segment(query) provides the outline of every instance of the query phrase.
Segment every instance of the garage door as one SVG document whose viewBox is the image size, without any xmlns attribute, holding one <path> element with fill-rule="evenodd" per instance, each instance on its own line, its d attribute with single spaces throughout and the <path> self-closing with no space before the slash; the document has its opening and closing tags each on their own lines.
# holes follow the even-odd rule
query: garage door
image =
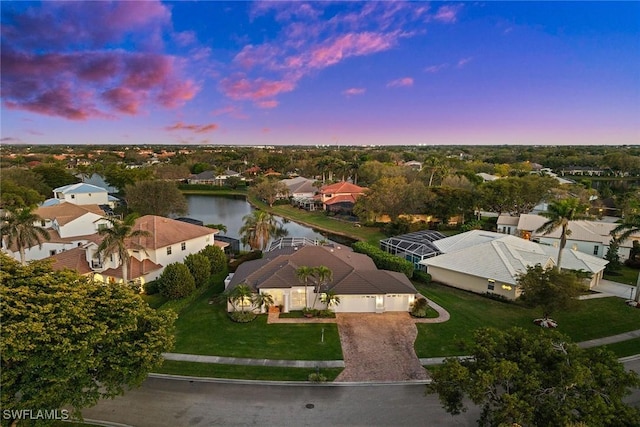
<svg viewBox="0 0 640 427">
<path fill-rule="evenodd" d="M 375 305 L 376 301 L 375 296 L 345 295 L 340 295 L 340 304 L 337 305 L 335 311 L 338 312 L 375 312 Z"/>
<path fill-rule="evenodd" d="M 397 294 L 387 294 L 385 297 L 385 311 L 408 311 L 408 300 L 409 296 L 400 294 L 396 295 Z"/>
</svg>

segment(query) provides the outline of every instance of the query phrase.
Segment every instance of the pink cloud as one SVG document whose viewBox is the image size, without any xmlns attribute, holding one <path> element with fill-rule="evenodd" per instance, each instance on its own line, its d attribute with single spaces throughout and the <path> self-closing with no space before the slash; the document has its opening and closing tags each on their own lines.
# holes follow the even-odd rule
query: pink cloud
<svg viewBox="0 0 640 427">
<path fill-rule="evenodd" d="M 461 68 L 473 60 L 473 58 L 471 57 L 466 57 L 468 58 L 463 58 L 458 61 L 457 64 L 457 68 Z"/>
<path fill-rule="evenodd" d="M 216 124 L 199 125 L 191 124 L 186 124 L 180 121 L 175 124 L 171 126 L 164 128 L 169 131 L 183 130 L 187 130 L 192 131 L 196 133 L 206 133 L 214 131 L 220 127 Z"/>
<path fill-rule="evenodd" d="M 265 109 L 269 109 L 277 107 L 279 104 L 279 102 L 275 100 L 260 100 L 255 102 L 255 105 L 260 108 Z"/>
<path fill-rule="evenodd" d="M 228 115 L 231 117 L 238 119 L 246 119 L 249 117 L 243 113 L 240 107 L 233 105 L 228 106 L 224 107 L 214 110 L 211 114 L 215 116 L 224 115 Z"/>
<path fill-rule="evenodd" d="M 408 87 L 413 86 L 414 80 L 413 78 L 409 77 L 406 77 L 398 79 L 389 82 L 386 87 Z"/>
<path fill-rule="evenodd" d="M 429 66 L 424 69 L 425 72 L 432 73 L 436 73 L 448 67 L 448 65 L 447 63 L 444 63 L 440 64 Z"/>
<path fill-rule="evenodd" d="M 396 42 L 397 36 L 393 34 L 379 34 L 368 32 L 356 34 L 352 33 L 343 35 L 323 46 L 317 48 L 311 52 L 311 58 L 308 65 L 313 68 L 324 68 L 337 63 L 344 59 L 353 56 L 360 56 L 379 52 L 388 49 Z"/>
<path fill-rule="evenodd" d="M 449 5 L 441 6 L 437 11 L 433 18 L 438 21 L 445 23 L 456 23 L 458 14 L 463 6 L 460 4 L 457 5 Z"/>
<path fill-rule="evenodd" d="M 113 117 L 118 114 L 138 114 L 146 104 L 155 103 L 172 109 L 193 98 L 199 89 L 192 79 L 183 76 L 183 64 L 176 57 L 148 50 L 150 43 L 146 41 L 147 36 L 152 40 L 170 24 L 170 11 L 157 1 L 140 2 L 46 2 L 19 12 L 7 12 L 7 23 L 3 27 L 3 47 L 0 58 L 0 70 L 2 74 L 2 102 L 7 108 L 18 109 L 75 120 L 83 120 L 95 117 Z M 108 49 L 103 45 L 126 40 L 135 45 L 138 38 L 143 41 L 133 53 L 110 45 Z"/>
<path fill-rule="evenodd" d="M 342 92 L 342 94 L 348 97 L 354 96 L 357 95 L 361 95 L 365 93 L 367 89 L 363 88 L 349 88 Z"/>
<path fill-rule="evenodd" d="M 265 105 L 273 105 L 272 100 L 264 100 L 264 98 L 271 98 L 279 94 L 292 91 L 295 87 L 295 82 L 282 80 L 280 81 L 267 80 L 262 78 L 251 80 L 239 75 L 229 78 L 223 79 L 220 86 L 225 95 L 232 99 L 239 100 L 251 100 L 255 102 L 259 101 L 263 102 L 263 109 Z M 265 107 L 269 109 L 274 107 Z"/>
</svg>

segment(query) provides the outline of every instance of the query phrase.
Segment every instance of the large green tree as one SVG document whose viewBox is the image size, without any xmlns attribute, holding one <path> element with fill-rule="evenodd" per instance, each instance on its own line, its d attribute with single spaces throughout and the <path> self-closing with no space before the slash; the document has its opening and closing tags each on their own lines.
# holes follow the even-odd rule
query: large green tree
<svg viewBox="0 0 640 427">
<path fill-rule="evenodd" d="M 250 193 L 256 197 L 264 201 L 271 207 L 279 197 L 287 197 L 289 193 L 288 187 L 283 183 L 279 181 L 271 180 L 264 180 L 250 189 Z"/>
<path fill-rule="evenodd" d="M 67 185 L 78 183 L 80 180 L 73 175 L 64 167 L 60 165 L 50 164 L 44 164 L 36 166 L 31 170 L 41 176 L 46 185 L 52 188 L 56 188 Z"/>
<path fill-rule="evenodd" d="M 48 241 L 50 237 L 48 230 L 38 225 L 42 218 L 33 212 L 33 207 L 23 207 L 19 208 L 9 209 L 4 217 L 1 221 L 0 230 L 0 238 L 11 248 L 17 248 L 20 256 L 20 260 L 23 265 L 26 263 L 26 257 L 25 250 L 36 245 L 42 246 L 43 241 Z"/>
<path fill-rule="evenodd" d="M 88 278 L 71 271 L 52 271 L 47 261 L 36 261 L 24 266 L 0 253 L 0 310 L 2 322 L 0 349 L 2 367 L 0 400 L 3 410 L 43 409 L 51 410 L 69 406 L 76 410 L 96 404 L 99 399 L 120 395 L 129 387 L 139 386 L 150 371 L 162 364 L 162 353 L 170 351 L 173 344 L 172 328 L 175 313 L 155 311 L 129 288 L 114 284 L 95 283 Z"/>
<path fill-rule="evenodd" d="M 468 399 L 482 408 L 478 424 L 482 426 L 505 426 L 510 425 L 545 427 L 566 426 L 581 423 L 591 426 L 637 426 L 640 419 L 640 411 L 625 404 L 622 399 L 630 392 L 630 388 L 640 386 L 640 379 L 636 373 L 626 370 L 617 360 L 614 354 L 602 348 L 583 350 L 555 331 L 542 331 L 530 332 L 520 328 L 512 328 L 507 330 L 481 329 L 475 332 L 468 359 L 448 358 L 440 368 L 432 372 L 433 382 L 429 387 L 429 391 L 438 393 L 446 412 L 456 415 L 466 410 L 464 401 Z"/>
<path fill-rule="evenodd" d="M 188 209 L 187 201 L 185 197 L 178 188 L 176 183 L 171 181 L 155 180 L 144 180 L 125 187 L 126 199 L 129 208 L 142 216 L 149 215 L 168 216 L 172 214 L 182 215 L 187 213 Z"/>
<path fill-rule="evenodd" d="M 121 265 L 122 277 L 125 284 L 128 280 L 128 270 L 130 262 L 130 258 L 127 245 L 130 244 L 135 246 L 131 239 L 139 237 L 151 237 L 151 232 L 144 230 L 134 229 L 138 216 L 135 214 L 130 214 L 122 220 L 110 217 L 106 218 L 110 223 L 109 227 L 99 230 L 99 234 L 104 237 L 97 250 L 99 255 L 104 259 L 112 255 L 117 255 Z"/>
<path fill-rule="evenodd" d="M 633 235 L 640 235 L 640 214 L 636 214 L 634 215 L 630 215 L 624 218 L 623 222 L 621 223 L 612 230 L 611 235 L 615 237 L 618 242 L 623 242 L 627 239 Z"/>
<path fill-rule="evenodd" d="M 584 277 L 577 273 L 572 271 L 563 271 L 552 268 L 544 268 L 539 264 L 537 265 L 528 267 L 526 273 L 520 274 L 517 279 L 518 285 L 522 292 L 520 299 L 528 305 L 532 307 L 540 307 L 544 312 L 544 317 L 547 318 L 550 314 L 559 310 L 570 308 L 576 301 L 576 297 L 588 289 L 584 282 Z"/>
<path fill-rule="evenodd" d="M 557 259 L 556 269 L 561 270 L 561 262 L 562 252 L 566 245 L 567 238 L 571 233 L 568 227 L 570 221 L 588 218 L 586 214 L 586 207 L 580 203 L 579 199 L 573 198 L 568 198 L 550 203 L 547 211 L 539 214 L 549 219 L 535 231 L 547 235 L 559 228 L 561 229 L 560 242 Z"/>
<path fill-rule="evenodd" d="M 274 216 L 267 212 L 262 210 L 255 210 L 251 213 L 243 217 L 244 224 L 238 232 L 242 235 L 241 240 L 243 244 L 248 245 L 253 249 L 265 250 L 270 239 L 274 237 L 280 236 L 285 234 L 284 230 Z"/>
</svg>

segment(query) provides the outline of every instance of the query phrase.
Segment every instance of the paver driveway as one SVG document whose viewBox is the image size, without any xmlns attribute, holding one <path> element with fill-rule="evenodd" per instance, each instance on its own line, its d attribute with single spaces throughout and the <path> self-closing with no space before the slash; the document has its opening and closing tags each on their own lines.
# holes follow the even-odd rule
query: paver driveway
<svg viewBox="0 0 640 427">
<path fill-rule="evenodd" d="M 338 313 L 336 318 L 346 367 L 335 381 L 351 382 L 358 381 L 399 381 L 428 379 L 427 373 L 420 363 L 414 351 L 414 343 L 417 336 L 417 329 L 415 323 L 406 312 L 390 312 L 381 314 L 359 313 Z"/>
</svg>

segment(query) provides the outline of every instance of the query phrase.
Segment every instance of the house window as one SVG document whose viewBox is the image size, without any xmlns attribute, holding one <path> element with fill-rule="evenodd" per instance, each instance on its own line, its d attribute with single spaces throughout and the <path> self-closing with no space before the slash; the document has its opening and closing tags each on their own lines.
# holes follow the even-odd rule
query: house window
<svg viewBox="0 0 640 427">
<path fill-rule="evenodd" d="M 296 290 L 291 292 L 291 306 L 294 307 L 303 307 L 306 305 L 305 302 L 305 295 L 303 290 Z"/>
<path fill-rule="evenodd" d="M 495 288 L 495 280 L 491 279 L 488 279 L 488 284 L 487 288 L 489 291 L 493 291 Z"/>
<path fill-rule="evenodd" d="M 75 195 L 73 193 L 71 196 L 71 199 L 75 199 Z"/>
<path fill-rule="evenodd" d="M 186 242 L 182 242 L 181 245 L 181 250 L 184 251 L 186 250 Z"/>
<path fill-rule="evenodd" d="M 52 256 L 56 255 L 56 250 L 50 250 L 50 256 Z"/>
<path fill-rule="evenodd" d="M 598 255 L 599 250 L 599 246 L 598 245 L 594 245 L 593 254 L 594 255 Z"/>
<path fill-rule="evenodd" d="M 41 220 L 41 225 L 43 228 L 46 224 L 46 221 L 45 220 Z"/>
<path fill-rule="evenodd" d="M 102 224 L 98 224 L 98 231 L 103 230 L 107 228 L 107 225 L 103 223 Z"/>
<path fill-rule="evenodd" d="M 171 255 L 172 253 L 172 249 L 169 245 L 169 247 L 167 247 L 166 251 L 167 255 Z"/>
</svg>

